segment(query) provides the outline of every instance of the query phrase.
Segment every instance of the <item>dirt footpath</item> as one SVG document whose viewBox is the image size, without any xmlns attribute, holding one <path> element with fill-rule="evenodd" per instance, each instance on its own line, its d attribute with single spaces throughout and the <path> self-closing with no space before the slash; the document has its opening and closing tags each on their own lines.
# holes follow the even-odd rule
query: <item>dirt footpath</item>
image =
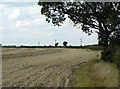
<svg viewBox="0 0 120 89">
<path fill-rule="evenodd" d="M 56 87 L 60 86 L 60 87 L 64 86 L 65 87 L 70 86 L 69 83 L 72 76 L 73 76 L 72 73 L 75 69 L 79 67 L 86 62 L 91 59 L 97 57 L 95 56 L 100 55 L 100 52 L 98 51 L 93 51 L 85 49 L 71 49 L 57 48 L 59 49 L 51 48 L 46 48 L 48 49 L 42 48 L 3 48 L 2 50 L 3 54 L 2 53 L 3 58 L 2 61 L 2 83 L 3 87 L 13 87 L 17 86 L 28 87 L 38 87 L 42 86 L 49 87 Z"/>
</svg>

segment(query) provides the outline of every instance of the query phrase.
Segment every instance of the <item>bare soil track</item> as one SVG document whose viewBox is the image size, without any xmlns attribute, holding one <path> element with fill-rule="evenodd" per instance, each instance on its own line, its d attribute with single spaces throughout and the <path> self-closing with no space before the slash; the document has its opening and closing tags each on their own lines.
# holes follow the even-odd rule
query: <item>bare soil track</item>
<svg viewBox="0 0 120 89">
<path fill-rule="evenodd" d="M 56 48 L 3 48 L 2 51 L 2 86 L 5 87 L 21 87 L 19 86 L 26 87 L 42 87 L 40 86 L 47 87 L 65 87 L 72 86 L 69 84 L 70 82 L 71 77 L 73 77 L 72 73 L 75 69 L 80 67 L 83 64 L 89 60 L 94 58 L 98 55 L 100 55 L 100 51 L 93 51 L 85 49 L 74 49 Z"/>
</svg>

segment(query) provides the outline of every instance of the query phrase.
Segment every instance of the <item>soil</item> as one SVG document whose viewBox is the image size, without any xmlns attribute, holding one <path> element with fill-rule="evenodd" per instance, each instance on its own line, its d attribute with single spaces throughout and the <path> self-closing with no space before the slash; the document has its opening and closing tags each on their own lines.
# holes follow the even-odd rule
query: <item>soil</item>
<svg viewBox="0 0 120 89">
<path fill-rule="evenodd" d="M 71 86 L 70 81 L 73 81 L 70 79 L 73 79 L 73 72 L 83 64 L 84 64 L 89 60 L 94 58 L 99 55 L 100 55 L 100 51 L 94 51 L 86 49 L 78 49 L 60 48 L 3 48 L 2 51 L 2 86 L 5 87 L 67 87 Z"/>
</svg>

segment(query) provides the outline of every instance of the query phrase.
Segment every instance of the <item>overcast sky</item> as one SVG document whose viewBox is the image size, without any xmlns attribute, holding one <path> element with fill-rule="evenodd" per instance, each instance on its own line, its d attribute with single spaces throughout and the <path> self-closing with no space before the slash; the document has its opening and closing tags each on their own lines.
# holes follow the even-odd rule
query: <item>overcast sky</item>
<svg viewBox="0 0 120 89">
<path fill-rule="evenodd" d="M 80 29 L 76 29 L 70 21 L 68 18 L 61 27 L 56 27 L 51 23 L 47 23 L 45 20 L 45 16 L 40 14 L 40 9 L 41 7 L 37 5 L 37 2 L 31 2 L 27 3 L 23 2 L 24 3 L 14 2 L 10 2 L 8 3 L 0 3 L 0 13 L 3 12 L 0 15 L 0 19 L 2 19 L 0 23 L 0 33 L 2 33 L 2 44 L 5 45 L 38 45 L 38 42 L 40 42 L 40 45 L 54 45 L 54 40 L 56 39 L 60 46 L 61 44 L 62 46 L 63 41 L 67 41 L 68 43 L 68 45 L 80 45 L 80 38 L 84 39 L 83 40 L 83 45 L 97 44 L 97 34 L 95 33 L 90 36 L 87 36 L 89 35 L 85 33 Z"/>
</svg>

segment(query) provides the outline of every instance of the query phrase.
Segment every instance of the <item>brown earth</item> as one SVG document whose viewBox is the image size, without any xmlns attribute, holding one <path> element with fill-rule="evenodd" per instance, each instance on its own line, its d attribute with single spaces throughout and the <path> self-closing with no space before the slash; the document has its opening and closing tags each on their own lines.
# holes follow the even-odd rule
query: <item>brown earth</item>
<svg viewBox="0 0 120 89">
<path fill-rule="evenodd" d="M 79 68 L 81 65 L 85 63 L 89 60 L 94 58 L 99 55 L 100 55 L 100 51 L 93 51 L 86 49 L 76 49 L 54 48 L 3 48 L 2 51 L 2 86 L 5 87 L 13 87 L 17 86 L 28 87 L 38 87 L 42 86 L 47 87 L 64 87 L 71 86 L 70 84 L 70 80 L 75 69 Z"/>
</svg>

